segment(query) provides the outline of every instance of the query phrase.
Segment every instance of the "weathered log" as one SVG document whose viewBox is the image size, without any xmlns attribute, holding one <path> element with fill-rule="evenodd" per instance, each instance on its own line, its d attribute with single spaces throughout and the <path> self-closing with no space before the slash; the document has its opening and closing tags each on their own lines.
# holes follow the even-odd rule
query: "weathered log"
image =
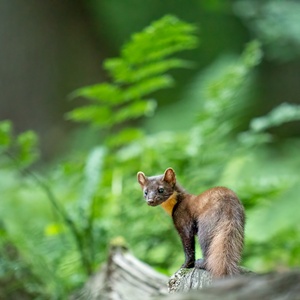
<svg viewBox="0 0 300 300">
<path fill-rule="evenodd" d="M 162 299 L 171 300 L 194 300 L 198 299 L 215 300 L 219 299 L 226 300 L 238 299 L 249 300 L 257 299 L 272 300 L 300 300 L 300 270 L 294 270 L 288 272 L 259 275 L 255 274 L 241 275 L 236 277 L 217 280 L 212 282 L 211 285 L 200 290 L 193 290 L 186 293 L 179 292 L 179 293 L 169 295 L 165 297 L 158 297 L 154 299 L 160 300 Z M 201 269 L 199 274 L 206 274 Z"/>
<path fill-rule="evenodd" d="M 249 300 L 256 299 L 285 300 L 300 300 L 300 271 L 296 270 L 288 272 L 258 275 L 241 268 L 241 271 L 246 274 L 230 278 L 230 277 L 218 280 L 213 280 L 209 272 L 199 269 L 181 269 L 172 276 L 169 281 L 169 296 L 167 289 L 168 278 L 152 269 L 151 267 L 140 261 L 131 254 L 128 249 L 120 244 L 116 244 L 111 247 L 108 261 L 85 285 L 81 291 L 70 298 L 74 300 L 118 300 L 153 299 L 188 300 L 201 299 L 214 300 L 222 298 L 222 300 L 241 299 Z"/>
<path fill-rule="evenodd" d="M 168 283 L 169 294 L 170 293 L 183 293 L 193 289 L 201 289 L 201 288 L 209 286 L 212 282 L 212 277 L 209 272 L 206 271 L 201 269 L 188 269 L 182 268 L 172 275 Z"/>
<path fill-rule="evenodd" d="M 182 268 L 172 275 L 169 281 L 168 285 L 169 289 L 169 293 L 179 293 L 188 292 L 189 290 L 200 289 L 207 287 L 211 285 L 213 281 L 213 279 L 211 275 L 208 271 L 200 269 L 193 268 L 189 269 Z M 246 274 L 253 273 L 241 267 L 240 270 L 241 274 Z"/>
<path fill-rule="evenodd" d="M 120 245 L 112 245 L 111 247 L 108 261 L 101 267 L 100 271 L 90 278 L 81 291 L 77 295 L 73 295 L 71 299 L 84 300 L 125 300 L 142 299 L 144 300 L 154 296 L 163 295 L 167 295 L 167 287 L 168 277 L 157 272 L 149 266 L 136 258 L 130 253 L 126 247 L 119 244 Z"/>
</svg>

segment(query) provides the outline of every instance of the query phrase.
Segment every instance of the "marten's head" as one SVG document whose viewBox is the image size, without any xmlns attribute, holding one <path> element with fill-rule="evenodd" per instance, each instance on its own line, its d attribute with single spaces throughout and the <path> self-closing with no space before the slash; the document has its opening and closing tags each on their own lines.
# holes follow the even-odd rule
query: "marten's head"
<svg viewBox="0 0 300 300">
<path fill-rule="evenodd" d="M 163 175 L 154 176 L 148 177 L 142 172 L 137 172 L 137 178 L 140 185 L 143 191 L 146 200 L 148 205 L 152 206 L 156 206 L 161 204 L 167 200 L 172 196 L 173 196 L 175 192 L 176 178 L 174 170 L 171 168 L 167 168 Z"/>
</svg>

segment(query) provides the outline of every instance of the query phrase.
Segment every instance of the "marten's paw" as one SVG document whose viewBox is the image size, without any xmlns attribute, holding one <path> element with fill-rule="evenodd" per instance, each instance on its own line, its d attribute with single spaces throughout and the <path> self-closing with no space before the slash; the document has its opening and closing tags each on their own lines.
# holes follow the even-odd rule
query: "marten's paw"
<svg viewBox="0 0 300 300">
<path fill-rule="evenodd" d="M 183 268 L 194 268 L 195 264 L 195 262 L 193 261 L 191 262 L 186 262 L 180 267 Z"/>
<path fill-rule="evenodd" d="M 203 259 L 200 259 L 196 260 L 195 264 L 195 268 L 199 269 L 203 269 L 206 270 L 205 264 L 205 260 Z"/>
</svg>

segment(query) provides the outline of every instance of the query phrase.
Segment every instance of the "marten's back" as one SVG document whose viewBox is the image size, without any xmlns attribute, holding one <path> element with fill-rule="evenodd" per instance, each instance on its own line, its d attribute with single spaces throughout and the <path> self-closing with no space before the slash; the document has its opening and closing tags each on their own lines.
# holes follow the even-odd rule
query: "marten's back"
<svg viewBox="0 0 300 300">
<path fill-rule="evenodd" d="M 213 214 L 217 214 L 228 215 L 229 218 L 234 217 L 235 213 L 238 213 L 239 211 L 244 212 L 244 208 L 236 194 L 231 190 L 225 187 L 215 187 L 210 189 L 209 189 L 198 195 L 186 194 L 184 198 L 178 206 L 178 209 L 184 211 L 189 215 L 196 219 L 207 216 L 211 216 Z"/>
</svg>

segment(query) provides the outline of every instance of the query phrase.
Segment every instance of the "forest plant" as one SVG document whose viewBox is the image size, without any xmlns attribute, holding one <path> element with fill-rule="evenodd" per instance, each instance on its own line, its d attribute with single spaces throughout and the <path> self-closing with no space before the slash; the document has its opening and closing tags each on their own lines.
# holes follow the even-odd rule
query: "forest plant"
<svg viewBox="0 0 300 300">
<path fill-rule="evenodd" d="M 186 61 L 170 56 L 182 50 L 192 49 L 196 46 L 195 27 L 170 16 L 166 16 L 132 38 L 124 47 L 119 58 L 106 60 L 105 67 L 111 77 L 111 82 L 82 88 L 73 93 L 73 97 L 84 96 L 92 103 L 69 112 L 68 118 L 76 121 L 85 122 L 101 130 L 105 138 L 103 144 L 92 149 L 87 155 L 79 156 L 59 166 L 57 170 L 49 174 L 49 188 L 51 193 L 55 190 L 59 195 L 57 202 L 64 215 L 60 218 L 49 217 L 40 207 L 39 214 L 47 219 L 34 223 L 44 227 L 24 232 L 8 217 L 4 218 L 5 235 L 0 244 L 3 253 L 4 242 L 11 241 L 18 250 L 26 268 L 31 268 L 33 274 L 27 278 L 27 288 L 38 294 L 43 292 L 54 299 L 63 298 L 82 283 L 106 256 L 107 245 L 112 237 L 119 235 L 124 236 L 134 253 L 157 268 L 165 271 L 177 268 L 182 259 L 173 248 L 180 247 L 175 231 L 170 230 L 170 222 L 159 209 L 151 211 L 140 200 L 140 192 L 135 179 L 136 171 L 141 169 L 150 174 L 163 170 L 168 166 L 173 166 L 179 175 L 179 179 L 190 189 L 201 189 L 218 184 L 227 184 L 237 190 L 247 208 L 255 208 L 263 197 L 273 197 L 289 189 L 285 182 L 275 186 L 267 182 L 266 186 L 248 182 L 244 162 L 251 154 L 271 141 L 271 134 L 265 131 L 269 128 L 291 120 L 299 120 L 299 107 L 288 105 L 279 107 L 266 116 L 254 120 L 246 132 L 235 132 L 235 115 L 238 103 L 245 101 L 240 92 L 245 86 L 254 67 L 258 65 L 262 55 L 259 43 L 253 42 L 247 46 L 242 56 L 233 63 L 218 68 L 218 72 L 204 79 L 196 77 L 193 91 L 188 96 L 202 102 L 193 125 L 188 132 L 168 131 L 146 136 L 142 130 L 132 127 L 132 121 L 153 113 L 156 105 L 150 96 L 153 92 L 173 85 L 173 78 L 165 73 L 174 68 L 191 66 Z M 36 139 L 33 133 L 22 134 L 19 138 L 12 140 L 12 127 L 8 121 L 0 125 L 0 150 L 2 154 L 13 149 L 16 161 L 25 162 L 17 167 L 22 170 L 36 160 L 36 149 Z M 31 203 L 40 197 L 34 184 L 29 185 Z M 7 208 L 8 204 L 2 209 L 11 216 L 16 215 L 18 207 Z M 55 204 L 50 198 L 44 185 L 44 190 L 53 208 Z M 31 229 L 28 223 L 19 221 L 20 227 L 25 224 L 27 230 Z M 254 240 L 252 249 L 259 248 Z M 276 243 L 281 244 L 283 239 L 278 238 Z M 25 184 L 21 187 L 23 192 L 27 189 Z M 36 240 L 32 233 L 38 231 Z M 18 215 L 25 214 L 23 210 Z M 262 163 L 257 159 L 256 164 Z M 291 247 L 296 248 L 292 242 Z"/>
<path fill-rule="evenodd" d="M 104 68 L 110 76 L 112 82 L 107 82 L 79 89 L 72 94 L 73 97 L 83 96 L 93 103 L 76 109 L 68 113 L 68 118 L 75 121 L 87 122 L 91 125 L 102 129 L 117 128 L 122 128 L 122 124 L 144 116 L 149 116 L 153 114 L 156 107 L 156 101 L 148 96 L 159 90 L 173 86 L 174 80 L 167 72 L 175 68 L 182 68 L 191 67 L 191 62 L 171 56 L 184 50 L 194 49 L 198 43 L 197 35 L 195 35 L 196 27 L 180 20 L 173 16 L 168 15 L 153 23 L 142 32 L 134 34 L 129 42 L 124 45 L 118 58 L 107 59 L 104 64 Z M 117 132 L 113 130 L 113 138 L 108 139 L 108 144 L 112 146 L 119 146 L 141 137 L 142 131 L 133 127 L 127 126 Z"/>
<path fill-rule="evenodd" d="M 74 121 L 87 122 L 92 126 L 106 131 L 104 146 L 93 150 L 87 162 L 83 197 L 79 201 L 81 208 L 81 221 L 83 225 L 84 237 L 86 249 L 90 249 L 89 254 L 91 265 L 95 256 L 94 225 L 96 218 L 94 211 L 101 208 L 100 202 L 108 202 L 108 196 L 99 195 L 99 188 L 105 186 L 100 175 L 104 168 L 108 168 L 107 157 L 114 161 L 114 150 L 133 141 L 141 140 L 143 134 L 142 130 L 131 126 L 133 120 L 153 114 L 156 107 L 156 101 L 148 98 L 153 92 L 170 87 L 174 84 L 174 80 L 167 72 L 175 68 L 183 68 L 190 67 L 192 63 L 172 56 L 184 50 L 194 49 L 197 45 L 198 40 L 195 34 L 196 28 L 192 25 L 179 20 L 175 17 L 168 15 L 153 23 L 141 32 L 133 35 L 131 40 L 122 48 L 119 58 L 107 59 L 104 64 L 104 68 L 110 76 L 111 81 L 79 89 L 72 94 L 73 97 L 83 96 L 93 103 L 77 108 L 67 114 L 68 118 Z M 118 192 L 116 186 L 118 178 L 118 172 L 113 166 L 112 181 L 112 199 Z"/>
<path fill-rule="evenodd" d="M 171 87 L 174 83 L 173 79 L 167 72 L 175 68 L 191 67 L 190 63 L 182 59 L 171 57 L 176 53 L 197 47 L 197 39 L 194 26 L 181 21 L 174 16 L 167 16 L 155 22 L 140 33 L 133 35 L 132 40 L 123 47 L 120 58 L 107 59 L 104 66 L 111 77 L 111 83 L 105 83 L 80 89 L 74 92 L 72 96 L 83 96 L 91 100 L 92 104 L 74 110 L 67 115 L 69 119 L 77 121 L 88 121 L 91 125 L 104 129 L 110 129 L 113 136 L 107 135 L 106 147 L 100 147 L 92 150 L 86 161 L 84 169 L 82 164 L 77 171 L 84 171 L 82 192 L 78 191 L 80 195 L 76 207 L 70 210 L 54 194 L 53 187 L 28 167 L 36 160 L 36 135 L 32 132 L 27 132 L 19 135 L 16 139 L 12 141 L 12 127 L 9 121 L 1 123 L 0 130 L 0 139 L 1 151 L 8 156 L 22 174 L 32 179 L 36 185 L 43 190 L 52 207 L 61 218 L 56 220 L 56 224 L 50 224 L 46 229 L 46 235 L 59 237 L 66 236 L 65 247 L 74 254 L 73 244 L 77 249 L 81 263 L 81 268 L 88 276 L 99 263 L 99 257 L 95 257 L 95 252 L 99 245 L 99 231 L 102 225 L 98 226 L 96 221 L 100 216 L 98 210 L 109 197 L 104 195 L 99 196 L 99 188 L 105 188 L 105 178 L 101 175 L 104 169 L 104 162 L 110 159 L 114 153 L 110 151 L 141 137 L 143 132 L 135 128 L 122 125 L 130 120 L 153 114 L 157 103 L 152 99 L 147 99 L 147 95 L 164 88 Z M 16 241 L 16 246 L 23 249 L 19 252 L 27 255 L 25 243 L 29 246 L 28 251 L 34 250 L 39 259 L 31 262 L 31 267 L 41 274 L 45 271 L 45 264 L 55 257 L 54 253 L 42 259 L 43 247 L 31 244 L 24 235 L 22 246 L 20 241 Z M 44 284 L 51 290 L 51 282 L 63 277 L 64 271 L 57 275 L 57 271 L 48 265 L 48 276 L 40 276 L 41 280 L 45 279 Z M 57 295 L 63 296 L 71 279 L 65 281 L 66 286 L 62 289 L 56 287 Z M 112 190 L 113 195 L 118 190 L 117 185 L 113 183 Z M 64 228 L 59 225 L 60 221 L 70 232 L 65 234 Z M 62 250 L 55 241 L 57 254 Z M 102 233 L 100 244 L 106 244 Z M 113 182 L 117 182 L 116 172 L 113 173 L 114 178 Z M 68 238 L 73 236 L 73 242 Z M 35 238 L 32 234 L 32 243 Z M 69 181 L 65 177 L 64 182 Z"/>
<path fill-rule="evenodd" d="M 281 61 L 290 61 L 298 57 L 299 59 L 300 47 L 300 31 L 299 26 L 295 25 L 299 23 L 300 5 L 298 1 L 284 1 L 284 2 L 275 0 L 263 1 L 252 0 L 254 1 L 246 0 L 236 1 L 233 7 L 235 12 L 242 20 L 245 24 L 260 40 L 264 45 L 268 57 Z M 277 22 L 278 18 L 281 19 L 280 23 Z"/>
</svg>

